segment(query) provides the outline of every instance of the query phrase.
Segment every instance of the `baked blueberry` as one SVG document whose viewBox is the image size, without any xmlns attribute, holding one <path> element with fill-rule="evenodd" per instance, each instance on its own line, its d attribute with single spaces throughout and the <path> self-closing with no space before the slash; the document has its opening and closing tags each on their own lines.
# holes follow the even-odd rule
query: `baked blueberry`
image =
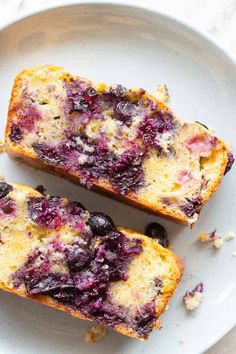
<svg viewBox="0 0 236 354">
<path fill-rule="evenodd" d="M 104 236 L 110 232 L 114 230 L 115 230 L 115 226 L 112 220 L 109 216 L 104 213 L 96 212 L 92 212 L 88 221 L 88 223 L 94 236 Z"/>
<path fill-rule="evenodd" d="M 11 133 L 10 131 L 9 137 L 12 142 L 19 142 L 21 141 L 23 137 L 21 129 L 14 123 L 13 123 L 11 127 Z"/>
<path fill-rule="evenodd" d="M 13 190 L 13 187 L 7 183 L 5 182 L 0 182 L 0 199 L 4 198 L 9 192 Z"/>
<path fill-rule="evenodd" d="M 165 228 L 161 225 L 158 223 L 155 222 L 148 224 L 145 230 L 145 235 L 146 235 L 156 240 L 160 244 L 164 247 L 168 247 L 169 243 L 167 232 Z"/>
<path fill-rule="evenodd" d="M 232 167 L 233 164 L 235 160 L 233 155 L 232 153 L 228 153 L 228 160 L 224 174 L 224 175 L 228 172 L 229 172 Z"/>
</svg>

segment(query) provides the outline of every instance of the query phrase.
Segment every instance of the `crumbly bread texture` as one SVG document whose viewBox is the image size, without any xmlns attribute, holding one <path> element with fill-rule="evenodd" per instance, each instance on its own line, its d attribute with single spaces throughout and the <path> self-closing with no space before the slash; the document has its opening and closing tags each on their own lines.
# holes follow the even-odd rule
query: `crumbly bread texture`
<svg viewBox="0 0 236 354">
<path fill-rule="evenodd" d="M 182 273 L 182 263 L 174 253 L 159 245 L 156 241 L 133 230 L 125 228 L 116 228 L 110 219 L 101 227 L 97 229 L 92 221 L 92 216 L 79 202 L 71 202 L 64 198 L 44 196 L 34 189 L 23 185 L 0 182 L 0 288 L 11 293 L 36 301 L 66 312 L 81 319 L 91 320 L 111 327 L 122 334 L 139 339 L 146 339 L 154 327 L 160 328 L 159 316 L 164 310 L 170 298 L 176 289 Z"/>
<path fill-rule="evenodd" d="M 41 66 L 23 70 L 17 77 L 13 87 L 5 136 L 6 150 L 10 155 L 21 159 L 36 167 L 59 175 L 102 192 L 106 192 L 131 204 L 182 223 L 193 224 L 197 219 L 201 209 L 218 187 L 225 171 L 229 169 L 233 161 L 229 146 L 204 126 L 196 122 L 184 123 L 173 113 L 169 107 L 142 89 L 126 89 L 120 85 L 114 86 L 98 83 L 70 74 L 60 67 L 54 66 Z"/>
</svg>

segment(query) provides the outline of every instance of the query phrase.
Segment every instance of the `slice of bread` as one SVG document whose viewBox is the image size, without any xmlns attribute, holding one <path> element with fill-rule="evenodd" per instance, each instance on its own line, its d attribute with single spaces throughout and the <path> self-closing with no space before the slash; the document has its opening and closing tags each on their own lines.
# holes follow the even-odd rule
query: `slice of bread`
<svg viewBox="0 0 236 354">
<path fill-rule="evenodd" d="M 183 223 L 193 224 L 197 219 L 201 209 L 218 187 L 222 178 L 232 159 L 229 146 L 205 127 L 196 122 L 184 123 L 164 104 L 142 89 L 127 90 L 120 85 L 114 86 L 92 82 L 81 77 L 71 75 L 62 68 L 54 66 L 41 66 L 24 70 L 17 76 L 12 92 L 5 138 L 7 152 L 11 155 L 17 157 L 34 166 L 60 175 L 73 181 L 110 194 L 134 205 Z"/>
<path fill-rule="evenodd" d="M 90 213 L 78 202 L 71 202 L 64 198 L 44 196 L 34 189 L 23 185 L 0 182 L 0 288 L 23 297 L 28 298 L 66 312 L 78 318 L 95 321 L 108 326 L 125 335 L 140 339 L 146 339 L 154 327 L 160 327 L 159 316 L 164 310 L 180 279 L 183 267 L 181 261 L 174 253 L 158 244 L 158 242 L 133 230 L 125 228 L 116 228 L 111 219 L 103 213 Z"/>
</svg>

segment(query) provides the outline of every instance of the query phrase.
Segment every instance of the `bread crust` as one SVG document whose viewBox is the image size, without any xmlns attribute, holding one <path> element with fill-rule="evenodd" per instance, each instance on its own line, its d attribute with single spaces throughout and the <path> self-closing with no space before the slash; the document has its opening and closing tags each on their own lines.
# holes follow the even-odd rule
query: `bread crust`
<svg viewBox="0 0 236 354">
<path fill-rule="evenodd" d="M 168 260 L 171 265 L 171 280 L 168 284 L 168 286 L 164 289 L 162 294 L 158 296 L 158 303 L 156 300 L 156 307 L 155 307 L 157 319 L 164 311 L 169 300 L 173 294 L 180 280 L 181 276 L 183 272 L 183 264 L 179 258 L 171 251 L 164 248 L 155 241 L 148 237 L 143 235 L 139 232 L 129 228 L 119 227 L 118 230 L 123 233 L 130 238 L 134 237 L 135 238 L 137 237 L 142 239 L 144 243 L 144 247 L 150 247 L 158 252 L 157 254 L 164 257 L 168 257 Z M 73 316 L 84 320 L 93 321 L 93 320 L 78 310 L 74 310 L 57 302 L 49 296 L 31 295 L 26 292 L 26 290 L 19 289 L 13 288 L 11 285 L 7 286 L 0 278 L 0 289 L 27 299 L 28 299 L 44 304 L 48 306 L 65 312 Z M 33 197 L 38 197 L 42 195 L 42 194 L 30 187 L 20 184 L 11 183 L 12 186 L 18 189 L 22 192 Z M 116 325 L 114 328 L 115 330 L 124 335 L 138 339 L 143 340 L 143 338 L 138 336 L 136 332 L 132 331 L 132 329 L 128 328 L 124 325 Z M 156 323 L 156 328 L 160 328 L 159 319 Z"/>
<path fill-rule="evenodd" d="M 25 75 L 32 77 L 37 70 L 40 70 L 46 67 L 51 71 L 59 72 L 66 77 L 67 73 L 60 67 L 50 65 L 48 66 L 44 66 L 26 69 L 19 73 L 15 80 L 12 91 L 8 115 L 8 119 L 5 132 L 5 138 L 6 152 L 12 157 L 23 161 L 32 167 L 46 171 L 62 177 L 72 182 L 80 185 L 81 176 L 79 172 L 75 173 L 72 172 L 68 173 L 60 167 L 54 166 L 47 162 L 42 162 L 34 152 L 24 150 L 21 146 L 11 142 L 9 137 L 11 125 L 15 118 L 14 106 L 18 101 L 22 87 L 23 79 Z M 153 213 L 182 224 L 189 224 L 189 218 L 177 210 L 171 210 L 162 203 L 157 201 L 155 204 L 141 201 L 139 199 L 134 193 L 130 192 L 123 196 L 122 196 L 105 180 L 100 179 L 97 181 L 93 181 L 92 190 L 111 196 L 121 201 L 123 201 L 133 206 Z M 230 150 L 229 146 L 223 142 L 220 138 L 218 138 L 221 155 L 218 166 L 217 177 L 211 185 L 205 191 L 202 200 L 202 206 L 206 203 L 217 190 L 224 174 L 228 159 L 228 154 Z M 167 105 L 162 102 L 157 102 L 159 109 L 167 109 L 170 111 L 181 121 L 173 111 Z M 202 130 L 215 137 L 215 135 L 202 126 Z M 152 95 L 147 94 L 152 99 L 156 100 Z"/>
</svg>

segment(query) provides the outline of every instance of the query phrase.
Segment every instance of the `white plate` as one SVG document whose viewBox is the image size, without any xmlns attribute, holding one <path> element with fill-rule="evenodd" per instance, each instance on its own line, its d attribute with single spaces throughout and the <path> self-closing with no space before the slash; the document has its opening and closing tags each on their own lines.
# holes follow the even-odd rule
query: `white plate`
<svg viewBox="0 0 236 354">
<path fill-rule="evenodd" d="M 171 105 L 180 116 L 187 120 L 196 120 L 204 122 L 231 143 L 235 145 L 236 129 L 235 113 L 236 109 L 235 91 L 236 87 L 236 74 L 234 64 L 215 44 L 179 22 L 149 9 L 131 6 L 118 6 L 113 1 L 113 5 L 99 4 L 88 4 L 52 9 L 14 23 L 0 32 L 1 128 L 2 136 L 6 121 L 8 101 L 13 80 L 18 71 L 28 66 L 51 63 L 65 66 L 70 71 L 95 80 L 113 83 L 121 83 L 127 86 L 139 86 L 153 91 L 158 83 L 167 83 L 171 97 Z M 209 231 L 216 228 L 223 234 L 230 230 L 236 230 L 236 189 L 235 168 L 226 176 L 220 189 L 205 208 L 198 223 L 193 230 L 183 227 L 82 189 L 63 180 L 18 164 L 2 154 L 0 163 L 1 173 L 10 181 L 16 181 L 32 185 L 43 184 L 49 193 L 78 199 L 91 210 L 99 209 L 110 214 L 117 224 L 131 226 L 142 231 L 148 222 L 156 220 L 165 225 L 172 238 L 175 250 L 185 261 L 186 271 L 180 286 L 171 302 L 169 310 L 162 316 L 163 328 L 160 332 L 155 331 L 148 342 L 140 342 L 126 338 L 110 330 L 108 336 L 100 343 L 91 346 L 84 342 L 84 332 L 92 325 L 49 308 L 1 292 L 0 301 L 1 328 L 0 335 L 0 352 L 5 354 L 10 353 L 44 353 L 139 354 L 143 353 L 152 354 L 193 354 L 203 352 L 229 330 L 236 322 L 236 258 L 231 257 L 236 248 L 234 241 L 227 242 L 222 250 L 215 250 L 210 246 L 197 244 L 195 236 L 202 231 Z M 194 313 L 187 314 L 182 304 L 182 297 L 186 290 L 196 285 L 200 280 L 204 283 L 205 291 L 202 306 Z M 183 336 L 187 339 L 184 345 L 179 342 Z"/>
</svg>

